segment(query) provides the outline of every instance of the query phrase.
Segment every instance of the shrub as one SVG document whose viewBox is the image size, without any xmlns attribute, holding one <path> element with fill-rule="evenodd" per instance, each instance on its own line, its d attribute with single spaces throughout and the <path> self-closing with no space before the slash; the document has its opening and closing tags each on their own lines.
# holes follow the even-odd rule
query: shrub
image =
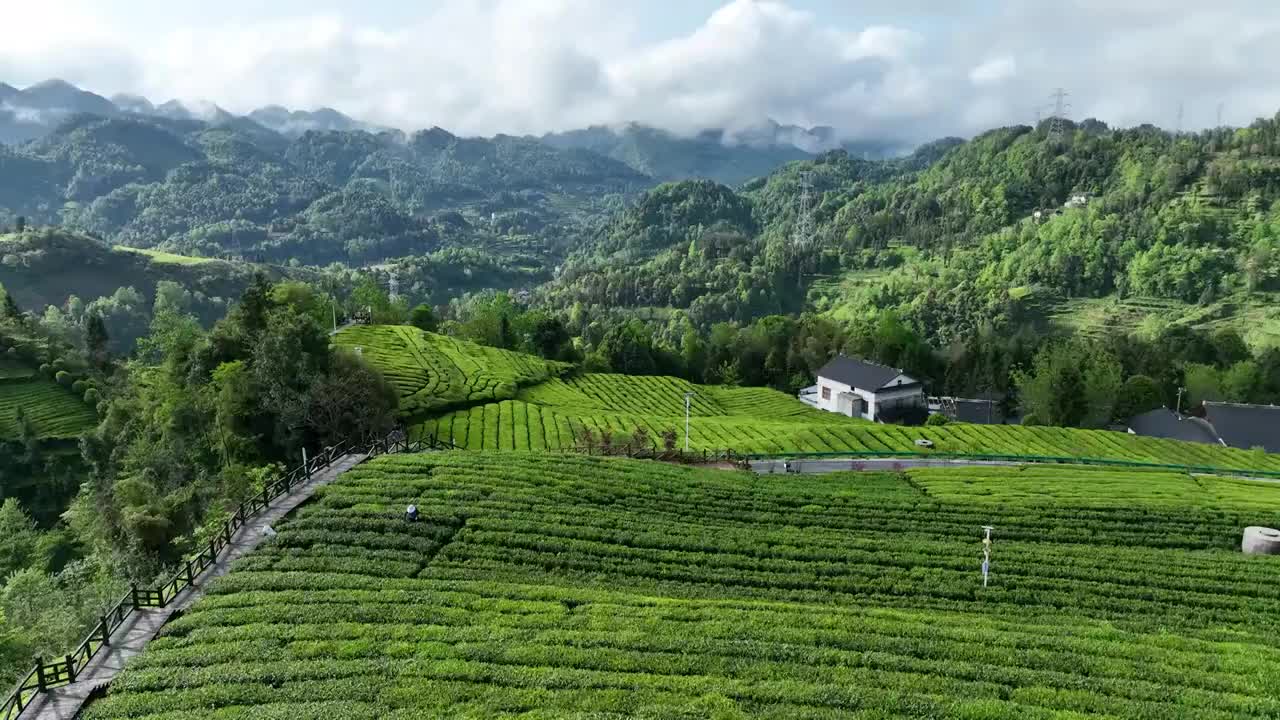
<svg viewBox="0 0 1280 720">
<path fill-rule="evenodd" d="M 926 426 L 942 426 L 947 424 L 950 422 L 950 418 L 944 414 L 938 413 L 929 416 L 925 423 Z"/>
</svg>

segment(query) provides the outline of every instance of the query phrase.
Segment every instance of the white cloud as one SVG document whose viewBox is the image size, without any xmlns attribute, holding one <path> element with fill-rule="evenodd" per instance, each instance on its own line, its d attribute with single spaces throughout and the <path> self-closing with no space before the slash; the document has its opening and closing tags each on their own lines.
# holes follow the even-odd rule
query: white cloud
<svg viewBox="0 0 1280 720">
<path fill-rule="evenodd" d="M 1187 104 L 1187 127 L 1211 125 L 1218 101 L 1227 103 L 1227 120 L 1239 123 L 1280 108 L 1280 3 L 1221 0 L 1209 6 L 1185 0 L 1134 2 L 1006 0 L 909 27 L 924 15 L 906 15 L 896 23 L 839 23 L 798 8 L 799 0 L 728 0 L 699 26 L 661 41 L 640 40 L 635 14 L 641 0 L 447 0 L 433 4 L 397 25 L 379 25 L 351 13 L 300 10 L 298 15 L 165 27 L 159 18 L 142 29 L 88 0 L 44 0 L 3 11 L 10 31 L 0 45 L 0 80 L 21 83 L 59 76 L 103 94 L 135 91 L 155 101 L 209 99 L 236 113 L 271 103 L 308 109 L 327 105 L 375 123 L 413 129 L 434 125 L 469 134 L 540 132 L 634 120 L 688 132 L 708 126 L 751 127 L 767 116 L 786 123 L 831 125 L 853 137 L 923 140 L 945 134 L 968 134 L 996 124 L 1030 122 L 1052 88 L 1062 86 L 1073 92 L 1074 117 L 1097 116 L 1114 124 L 1171 123 L 1178 101 Z M 914 7 L 913 0 L 897 0 L 885 9 Z"/>
<path fill-rule="evenodd" d="M 1016 62 L 1012 56 L 1004 56 L 988 60 L 971 70 L 969 76 L 972 83 L 976 85 L 994 85 L 1012 78 L 1016 73 Z"/>
</svg>

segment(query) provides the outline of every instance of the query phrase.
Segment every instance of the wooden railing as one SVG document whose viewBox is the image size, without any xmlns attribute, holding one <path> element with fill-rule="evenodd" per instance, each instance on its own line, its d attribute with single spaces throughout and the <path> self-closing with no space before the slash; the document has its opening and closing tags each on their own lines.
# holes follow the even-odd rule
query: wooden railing
<svg viewBox="0 0 1280 720">
<path fill-rule="evenodd" d="M 326 448 L 320 453 L 265 485 L 262 490 L 242 502 L 205 547 L 184 562 L 170 579 L 155 589 L 131 586 L 128 593 L 100 619 L 74 651 L 62 658 L 48 662 L 38 657 L 36 667 L 22 679 L 0 706 L 0 720 L 15 720 L 32 701 L 36 694 L 52 688 L 73 683 L 99 650 L 110 646 L 112 634 L 139 608 L 164 608 L 184 590 L 195 585 L 195 579 L 217 562 L 220 555 L 231 543 L 235 533 L 282 496 L 310 480 L 313 475 L 328 468 L 337 460 L 349 454 L 365 453 L 370 457 L 392 453 L 459 449 L 453 443 L 431 436 L 410 441 L 401 430 L 387 436 L 363 442 L 348 442 Z"/>
</svg>

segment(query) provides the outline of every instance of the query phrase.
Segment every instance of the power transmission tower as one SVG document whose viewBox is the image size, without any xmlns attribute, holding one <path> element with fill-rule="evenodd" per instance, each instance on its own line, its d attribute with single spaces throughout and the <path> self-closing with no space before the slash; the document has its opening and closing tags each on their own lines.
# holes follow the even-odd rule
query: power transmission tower
<svg viewBox="0 0 1280 720">
<path fill-rule="evenodd" d="M 393 302 L 399 298 L 399 284 L 398 277 L 395 270 L 390 271 L 389 290 L 389 299 Z"/>
<path fill-rule="evenodd" d="M 812 174 L 806 171 L 801 176 L 796 221 L 791 240 L 792 250 L 797 262 L 798 286 L 802 286 L 806 254 L 810 252 L 813 246 L 816 232 L 813 215 Z"/>
<path fill-rule="evenodd" d="M 1181 135 L 1183 130 L 1184 112 L 1184 104 L 1180 101 L 1177 109 L 1175 137 Z"/>
<path fill-rule="evenodd" d="M 1049 139 L 1054 144 L 1061 142 L 1065 133 L 1067 116 L 1071 106 L 1066 101 L 1069 95 L 1063 88 L 1058 88 L 1049 96 L 1053 103 Z"/>
<path fill-rule="evenodd" d="M 1217 120 L 1216 127 L 1219 128 L 1223 127 L 1223 115 L 1225 103 L 1220 102 L 1217 106 Z"/>
</svg>

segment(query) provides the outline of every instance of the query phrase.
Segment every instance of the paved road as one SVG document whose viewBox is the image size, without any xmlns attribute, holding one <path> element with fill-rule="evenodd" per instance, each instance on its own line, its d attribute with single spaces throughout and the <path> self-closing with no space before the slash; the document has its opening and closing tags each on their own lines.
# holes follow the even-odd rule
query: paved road
<svg viewBox="0 0 1280 720">
<path fill-rule="evenodd" d="M 901 458 L 897 459 L 853 458 L 822 458 L 781 460 L 756 460 L 751 462 L 751 469 L 760 474 L 783 474 L 788 472 L 783 463 L 790 462 L 792 473 L 816 474 L 851 471 L 877 471 L 888 472 L 927 467 L 944 467 L 1039 466 L 1064 468 L 1073 467 L 1087 467 L 1055 463 L 1021 463 L 1010 461 L 997 461 L 954 459 L 921 459 Z M 1226 472 L 1219 474 L 1192 473 L 1193 475 L 1209 477 L 1228 477 L 1263 482 L 1280 483 L 1280 479 L 1268 477 L 1254 477 L 1244 473 L 1236 474 Z M 1115 470 L 1124 470 L 1124 467 L 1116 467 Z"/>
<path fill-rule="evenodd" d="M 932 460 L 927 459 L 821 458 L 814 459 L 770 460 L 757 460 L 750 463 L 754 471 L 761 474 L 779 474 L 788 472 L 783 463 L 790 462 L 790 472 L 813 474 L 847 471 L 893 471 L 926 467 L 1016 466 L 1020 463 L 1001 461 L 955 460 L 946 459 Z"/>
<path fill-rule="evenodd" d="M 238 531 L 233 537 L 229 550 L 223 553 L 219 561 L 197 577 L 195 587 L 185 589 L 166 608 L 151 608 L 135 611 L 113 636 L 109 652 L 99 652 L 82 671 L 77 682 L 41 694 L 22 714 L 22 720 L 72 720 L 82 708 L 93 689 L 111 681 L 125 666 L 129 659 L 140 653 L 176 610 L 184 610 L 201 597 L 208 582 L 227 573 L 232 563 L 257 547 L 265 538 L 264 528 L 278 522 L 312 495 L 315 491 L 366 459 L 366 454 L 344 456 L 304 485 L 298 487 L 289 495 L 276 500 L 272 506 Z"/>
</svg>

